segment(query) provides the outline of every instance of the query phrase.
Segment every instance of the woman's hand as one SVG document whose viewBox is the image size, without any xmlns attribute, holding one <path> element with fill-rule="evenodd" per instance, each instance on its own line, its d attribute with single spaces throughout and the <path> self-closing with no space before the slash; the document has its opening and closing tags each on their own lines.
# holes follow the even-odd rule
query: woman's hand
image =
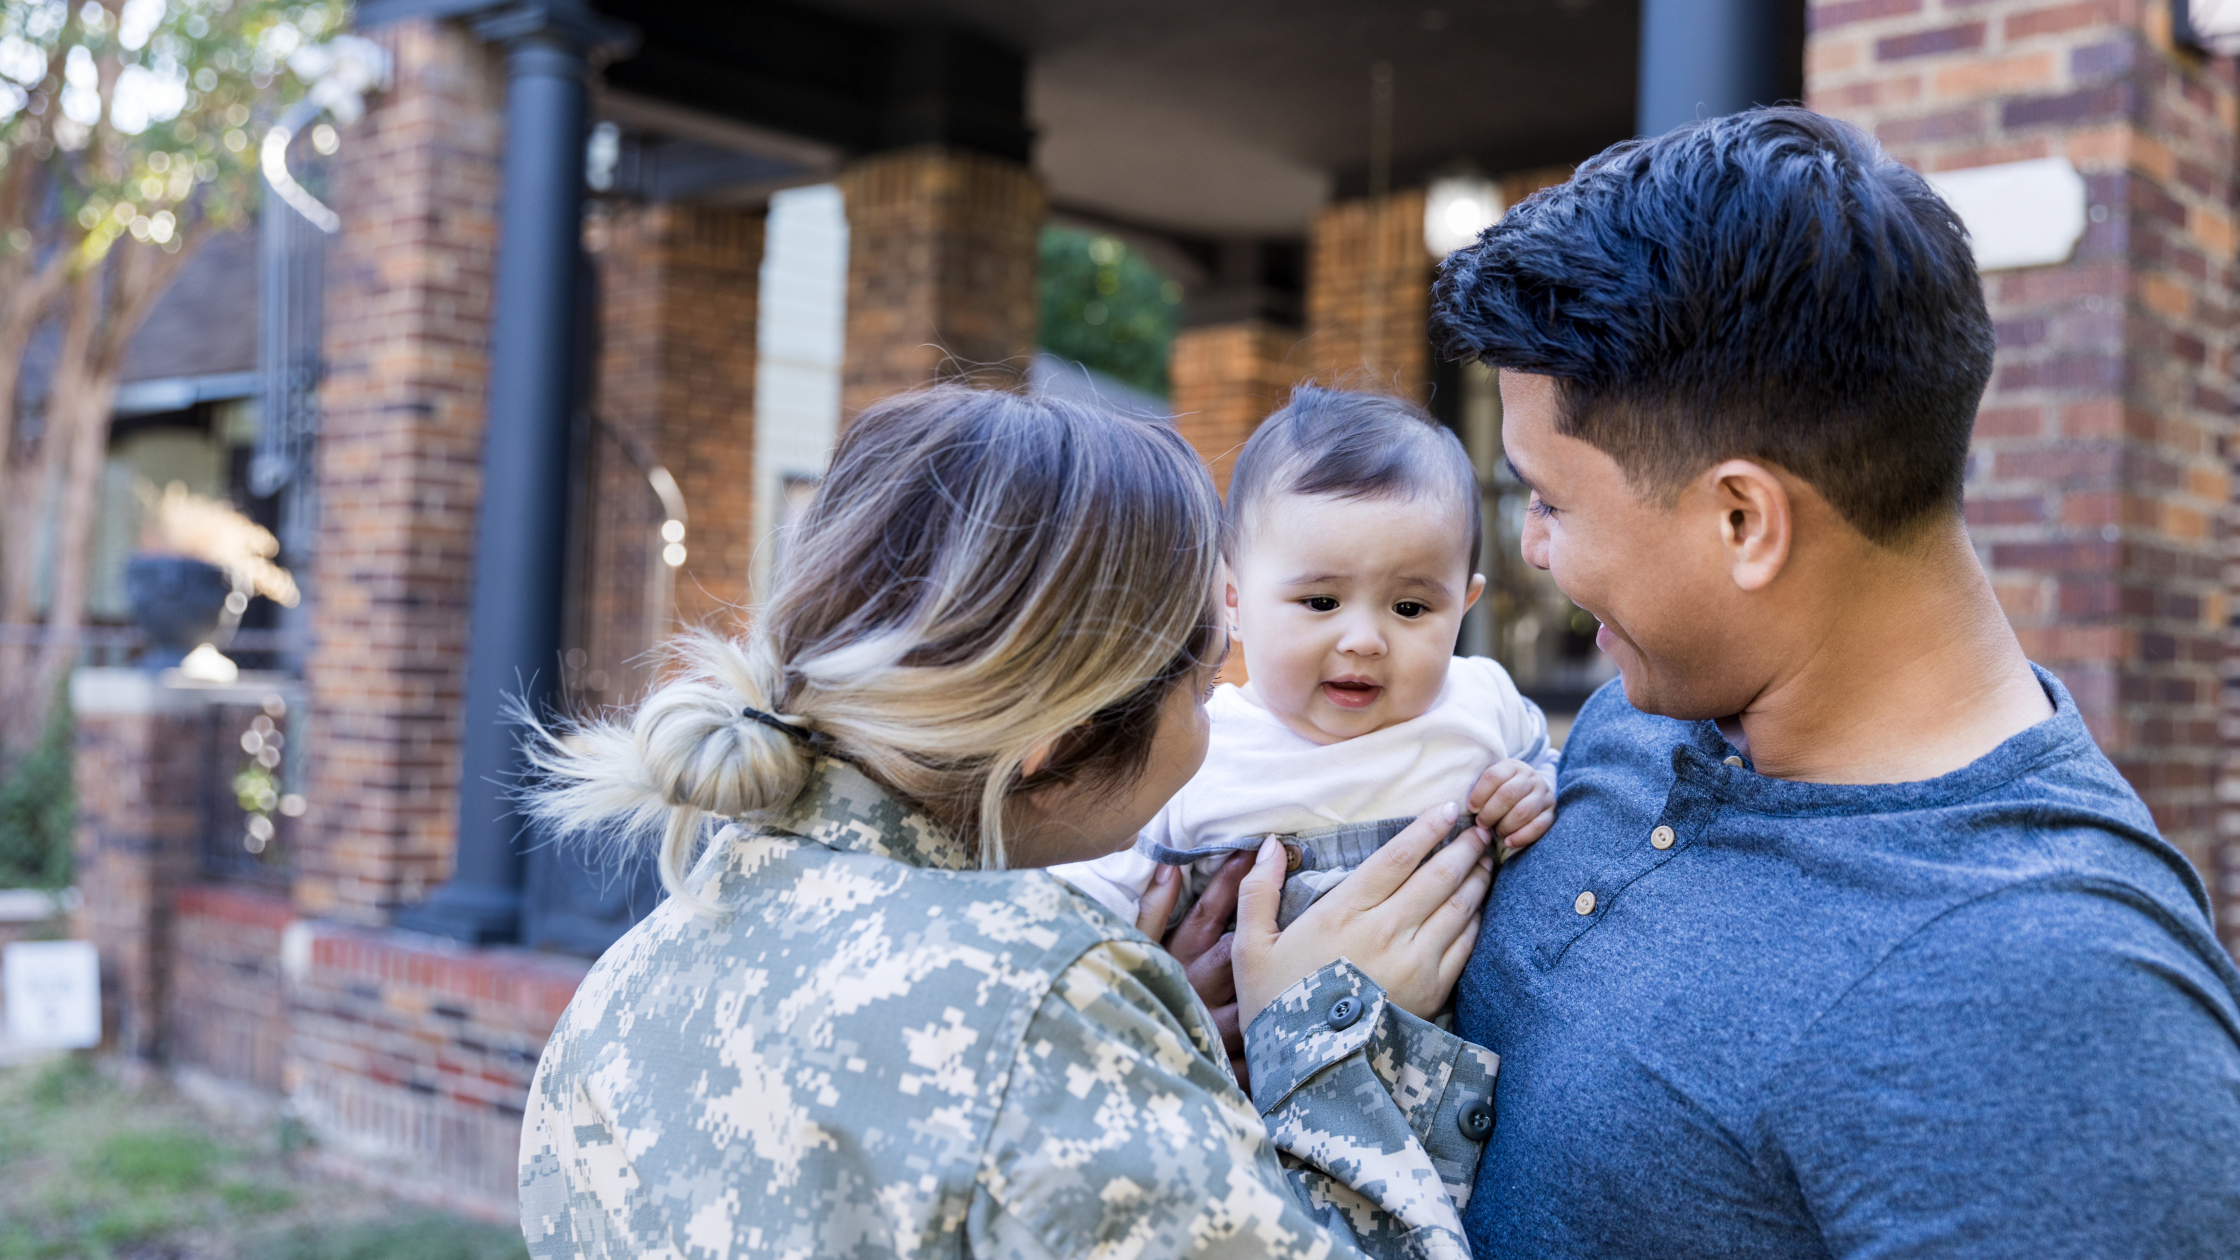
<svg viewBox="0 0 2240 1260">
<path fill-rule="evenodd" d="M 1233 952 L 1239 1019 L 1245 1025 L 1286 988 L 1342 956 L 1383 987 L 1389 998 L 1418 1017 L 1431 1017 L 1442 1007 L 1476 940 L 1480 910 L 1493 878 L 1490 839 L 1484 829 L 1474 826 L 1425 861 L 1460 814 L 1452 801 L 1428 810 L 1280 933 L 1275 922 L 1285 871 L 1282 845 L 1272 838 L 1264 843 L 1240 890 L 1240 910 Z"/>
<path fill-rule="evenodd" d="M 1239 853 L 1226 863 L 1170 936 L 1166 927 L 1183 889 L 1182 870 L 1172 866 L 1160 865 L 1139 906 L 1138 928 L 1182 963 L 1189 982 L 1211 1013 L 1241 1088 L 1248 1089 L 1235 975 L 1232 965 L 1233 934 L 1227 927 L 1237 910 L 1240 883 L 1253 867 L 1252 854 Z"/>
</svg>

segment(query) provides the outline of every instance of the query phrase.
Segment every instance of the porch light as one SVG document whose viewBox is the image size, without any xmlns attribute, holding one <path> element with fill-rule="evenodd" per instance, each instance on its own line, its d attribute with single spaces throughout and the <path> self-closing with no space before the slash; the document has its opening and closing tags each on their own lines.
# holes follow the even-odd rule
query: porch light
<svg viewBox="0 0 2240 1260">
<path fill-rule="evenodd" d="M 1434 257 L 1443 258 L 1454 251 L 1474 243 L 1482 231 L 1497 222 L 1505 211 L 1498 185 L 1475 170 L 1439 176 L 1429 184 L 1425 213 L 1425 244 Z"/>
</svg>

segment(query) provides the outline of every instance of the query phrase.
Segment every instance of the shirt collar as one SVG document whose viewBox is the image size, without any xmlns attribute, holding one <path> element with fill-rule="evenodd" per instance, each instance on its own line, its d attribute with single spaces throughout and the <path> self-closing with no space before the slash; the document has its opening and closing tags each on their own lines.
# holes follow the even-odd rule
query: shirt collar
<svg viewBox="0 0 2240 1260">
<path fill-rule="evenodd" d="M 817 759 L 804 788 L 792 806 L 775 819 L 768 829 L 793 835 L 836 849 L 883 857 L 913 866 L 960 871 L 972 866 L 966 846 L 919 807 L 906 802 L 874 782 L 854 766 L 827 756 Z"/>
<path fill-rule="evenodd" d="M 2068 690 L 2051 672 L 2032 662 L 2032 668 L 2054 709 L 2054 715 L 2012 736 L 1968 766 L 1931 779 L 1901 783 L 1829 784 L 1762 777 L 1746 764 L 1728 764 L 1740 754 L 1711 721 L 1687 723 L 1692 738 L 1672 749 L 1672 768 L 1677 780 L 1698 783 L 1728 802 L 1767 814 L 1808 815 L 1872 814 L 1941 807 L 1967 800 L 2035 771 L 2052 761 L 2097 751 Z"/>
</svg>

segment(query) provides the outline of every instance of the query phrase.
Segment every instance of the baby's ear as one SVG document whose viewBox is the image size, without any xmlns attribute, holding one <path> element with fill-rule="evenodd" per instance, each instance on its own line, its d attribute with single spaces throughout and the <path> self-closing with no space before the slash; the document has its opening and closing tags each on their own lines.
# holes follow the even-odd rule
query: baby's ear
<svg viewBox="0 0 2240 1260">
<path fill-rule="evenodd" d="M 1463 606 L 1464 612 L 1474 606 L 1484 592 L 1487 582 L 1484 574 L 1472 574 Z"/>
</svg>

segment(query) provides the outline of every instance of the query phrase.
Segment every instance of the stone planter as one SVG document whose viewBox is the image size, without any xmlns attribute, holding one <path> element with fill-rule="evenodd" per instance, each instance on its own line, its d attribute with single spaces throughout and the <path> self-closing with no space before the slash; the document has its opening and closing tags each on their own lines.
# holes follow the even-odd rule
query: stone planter
<svg viewBox="0 0 2240 1260">
<path fill-rule="evenodd" d="M 184 556 L 142 553 L 129 559 L 125 577 L 126 594 L 135 623 L 147 637 L 148 645 L 139 663 L 142 668 L 153 671 L 176 667 L 192 649 L 214 637 L 225 613 L 225 601 L 233 589 L 222 568 Z"/>
</svg>

